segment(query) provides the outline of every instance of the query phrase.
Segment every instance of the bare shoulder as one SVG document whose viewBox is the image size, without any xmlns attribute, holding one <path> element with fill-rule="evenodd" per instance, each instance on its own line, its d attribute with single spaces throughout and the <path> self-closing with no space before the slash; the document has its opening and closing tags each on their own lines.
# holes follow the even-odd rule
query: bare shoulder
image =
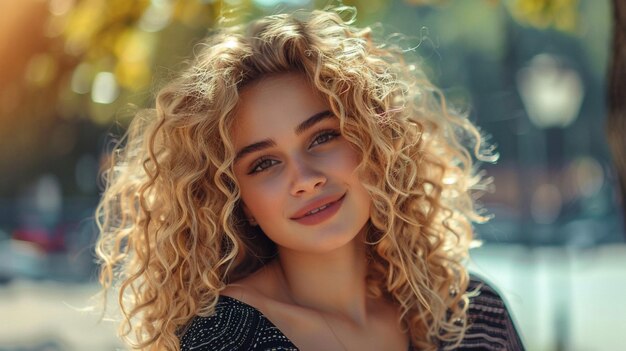
<svg viewBox="0 0 626 351">
<path fill-rule="evenodd" d="M 274 297 L 274 291 L 276 291 L 276 280 L 272 272 L 271 265 L 260 269 L 248 276 L 232 283 L 228 285 L 219 294 L 233 298 L 250 305 L 258 309 L 263 310 L 268 300 L 272 300 Z"/>
</svg>

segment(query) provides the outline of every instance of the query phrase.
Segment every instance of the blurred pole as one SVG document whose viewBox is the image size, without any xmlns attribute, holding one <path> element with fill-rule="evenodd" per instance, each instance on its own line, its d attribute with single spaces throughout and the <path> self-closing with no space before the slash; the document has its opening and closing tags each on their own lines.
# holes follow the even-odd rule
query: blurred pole
<svg viewBox="0 0 626 351">
<path fill-rule="evenodd" d="M 626 1 L 620 0 L 612 0 L 614 17 L 613 42 L 613 49 L 612 62 L 608 72 L 609 82 L 608 100 L 609 106 L 609 112 L 607 120 L 607 135 L 609 144 L 618 176 L 620 189 L 620 198 L 624 220 L 626 220 Z"/>
</svg>

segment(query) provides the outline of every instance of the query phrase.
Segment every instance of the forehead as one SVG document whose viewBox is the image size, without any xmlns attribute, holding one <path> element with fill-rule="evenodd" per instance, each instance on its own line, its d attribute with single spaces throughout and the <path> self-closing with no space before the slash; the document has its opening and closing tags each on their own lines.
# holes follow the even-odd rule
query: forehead
<svg viewBox="0 0 626 351">
<path fill-rule="evenodd" d="M 232 133 L 236 147 L 246 142 L 252 142 L 258 139 L 272 138 L 274 134 L 289 132 L 293 133 L 295 126 L 313 115 L 328 109 L 326 101 L 316 89 L 312 87 L 303 75 L 295 73 L 286 73 L 265 77 L 243 88 L 240 93 L 240 101 L 234 117 Z"/>
</svg>

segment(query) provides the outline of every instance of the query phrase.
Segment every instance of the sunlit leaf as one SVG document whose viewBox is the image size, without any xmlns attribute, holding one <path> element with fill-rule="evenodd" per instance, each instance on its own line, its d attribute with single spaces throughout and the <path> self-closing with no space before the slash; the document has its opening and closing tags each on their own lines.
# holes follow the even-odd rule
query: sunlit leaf
<svg viewBox="0 0 626 351">
<path fill-rule="evenodd" d="M 510 6 L 512 14 L 519 22 L 531 25 L 539 28 L 554 27 L 557 29 L 565 31 L 572 31 L 576 29 L 578 21 L 578 10 L 579 0 L 515 0 Z"/>
</svg>

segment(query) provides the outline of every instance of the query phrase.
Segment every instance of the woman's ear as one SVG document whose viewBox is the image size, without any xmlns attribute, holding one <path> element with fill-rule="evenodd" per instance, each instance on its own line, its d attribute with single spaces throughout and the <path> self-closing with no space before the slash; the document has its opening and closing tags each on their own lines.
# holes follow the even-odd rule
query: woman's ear
<svg viewBox="0 0 626 351">
<path fill-rule="evenodd" d="M 246 205 L 242 203 L 242 208 L 246 219 L 251 226 L 257 226 L 258 224 L 256 220 L 249 209 Z"/>
</svg>

